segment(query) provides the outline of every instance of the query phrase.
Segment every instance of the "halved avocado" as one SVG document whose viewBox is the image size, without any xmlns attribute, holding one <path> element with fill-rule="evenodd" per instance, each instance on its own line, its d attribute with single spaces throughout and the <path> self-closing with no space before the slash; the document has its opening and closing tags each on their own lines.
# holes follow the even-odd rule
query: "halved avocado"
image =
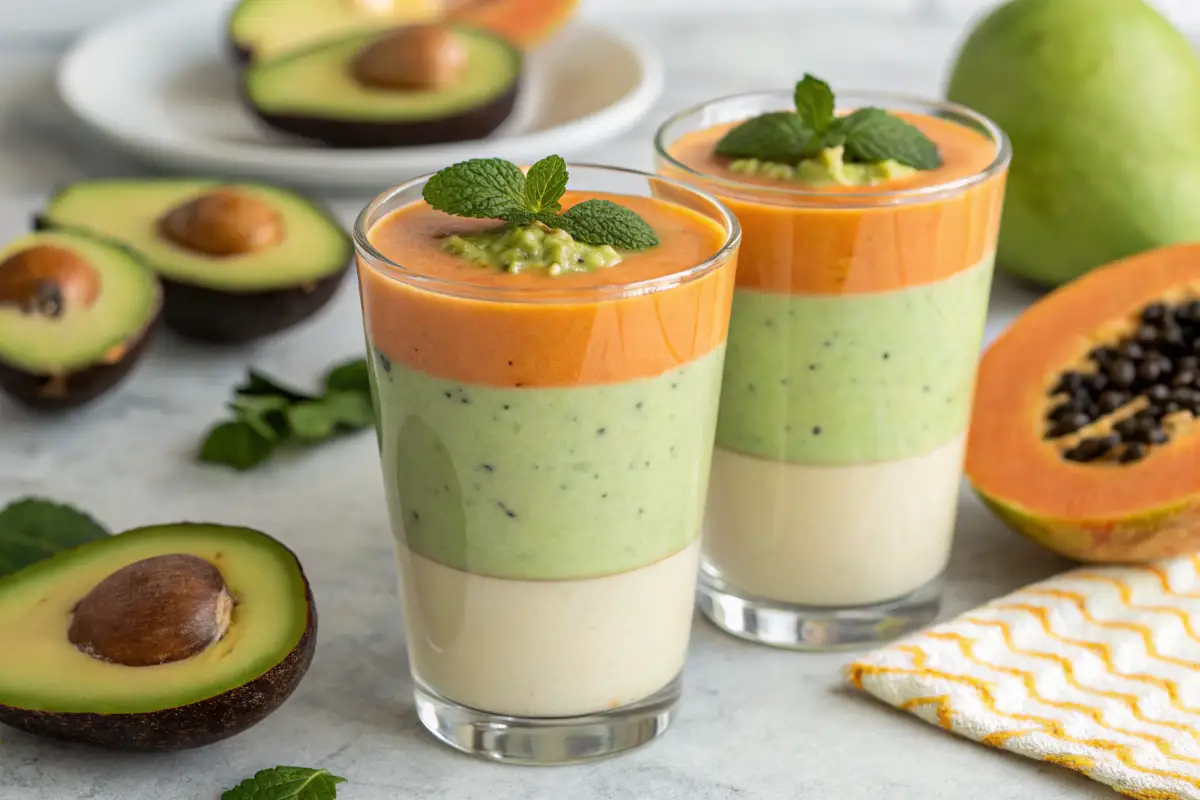
<svg viewBox="0 0 1200 800">
<path fill-rule="evenodd" d="M 76 407 L 97 398 L 121 382 L 140 359 L 152 335 L 162 307 L 162 292 L 152 272 L 130 252 L 118 246 L 76 233 L 63 231 L 28 234 L 0 249 L 0 388 L 24 405 L 37 409 L 54 410 Z"/>
<path fill-rule="evenodd" d="M 381 32 L 356 33 L 252 65 L 244 72 L 244 98 L 255 113 L 269 127 L 332 147 L 359 148 L 408 146 L 478 139 L 489 135 L 512 114 L 517 100 L 523 67 L 522 52 L 500 36 L 472 26 L 448 24 L 404 27 Z"/>
<path fill-rule="evenodd" d="M 308 46 L 319 40 L 338 37 L 353 32 L 387 26 L 431 22 L 441 17 L 446 3 L 442 0 L 285 0 L 241 0 L 233 9 L 228 22 L 228 34 L 236 57 L 242 61 L 270 59 L 296 49 Z"/>
<path fill-rule="evenodd" d="M 0 579 L 0 722 L 33 734 L 120 750 L 176 750 L 203 746 L 245 731 L 281 706 L 303 679 L 316 648 L 317 614 L 309 583 L 296 556 L 280 542 L 256 530 L 212 524 L 183 523 L 140 528 L 78 546 Z"/>
<path fill-rule="evenodd" d="M 130 248 L 158 274 L 164 289 L 164 318 L 167 325 L 183 335 L 210 342 L 227 343 L 244 342 L 283 330 L 310 316 L 331 301 L 351 263 L 352 247 L 348 234 L 327 212 L 294 192 L 262 184 L 201 179 L 96 179 L 75 183 L 56 194 L 35 221 L 36 227 L 79 229 Z"/>
</svg>

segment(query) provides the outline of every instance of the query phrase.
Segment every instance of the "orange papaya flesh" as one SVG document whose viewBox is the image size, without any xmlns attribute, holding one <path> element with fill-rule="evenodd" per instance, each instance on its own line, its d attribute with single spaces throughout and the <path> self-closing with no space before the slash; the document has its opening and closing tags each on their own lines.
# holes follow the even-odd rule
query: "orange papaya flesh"
<svg viewBox="0 0 1200 800">
<path fill-rule="evenodd" d="M 448 15 L 450 20 L 474 25 L 491 31 L 503 37 L 521 49 L 531 49 L 546 42 L 564 26 L 576 11 L 579 0 L 469 0 Z"/>
<path fill-rule="evenodd" d="M 1060 554 L 1083 562 L 1142 562 L 1200 550 L 1200 427 L 1195 424 L 1200 408 L 1200 301 L 1200 249 L 1200 244 L 1178 244 L 1146 252 L 1092 271 L 1039 299 L 987 348 L 980 362 L 965 465 L 967 480 L 986 505 L 1011 527 Z"/>
</svg>

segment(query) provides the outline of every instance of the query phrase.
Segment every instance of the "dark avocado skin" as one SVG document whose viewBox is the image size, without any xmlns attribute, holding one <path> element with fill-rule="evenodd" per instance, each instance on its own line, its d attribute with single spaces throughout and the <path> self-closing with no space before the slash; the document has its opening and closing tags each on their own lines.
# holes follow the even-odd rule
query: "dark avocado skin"
<svg viewBox="0 0 1200 800">
<path fill-rule="evenodd" d="M 278 332 L 297 324 L 315 313 L 333 299 L 349 269 L 348 263 L 339 271 L 308 285 L 248 293 L 231 293 L 161 278 L 164 294 L 164 316 L 166 325 L 180 335 L 199 341 L 217 344 L 235 344 L 249 342 Z"/>
<path fill-rule="evenodd" d="M 282 115 L 266 113 L 257 109 L 243 91 L 243 101 L 265 126 L 334 148 L 380 148 L 414 146 L 446 143 L 484 138 L 493 132 L 512 114 L 519 96 L 519 79 L 501 95 L 485 104 L 448 116 L 430 120 L 383 122 L 379 121 L 326 119 L 313 115 Z"/>
<path fill-rule="evenodd" d="M 318 311 L 334 297 L 352 261 L 353 249 L 350 240 L 346 235 L 345 248 L 345 262 L 339 270 L 312 283 L 275 289 L 240 293 L 213 289 L 158 276 L 163 290 L 163 318 L 166 326 L 181 336 L 195 340 L 215 344 L 237 344 L 249 342 L 278 332 L 297 324 Z M 60 228 L 44 214 L 34 214 L 30 223 L 35 231 L 54 230 Z M 310 204 L 319 209 L 338 230 L 342 226 L 329 212 L 319 208 L 310 200 Z M 128 247 L 124 243 L 116 242 L 117 246 Z M 54 194 L 48 203 L 53 204 Z"/>
<path fill-rule="evenodd" d="M 300 641 L 282 662 L 251 682 L 222 694 L 185 706 L 140 714 L 58 713 L 28 710 L 0 705 L 0 723 L 35 735 L 108 749 L 134 752 L 187 750 L 205 746 L 238 735 L 260 722 L 281 706 L 296 689 L 311 665 L 317 640 L 317 613 L 314 597 L 305 577 L 308 624 Z"/>
<path fill-rule="evenodd" d="M 26 372 L 17 367 L 0 362 L 0 389 L 27 408 L 38 411 L 60 411 L 75 408 L 91 402 L 114 388 L 125 379 L 140 360 L 145 350 L 157 331 L 161 317 L 161 311 L 144 330 L 138 339 L 130 345 L 121 359 L 113 364 L 98 364 L 78 370 L 65 376 L 66 386 L 63 392 L 50 395 L 43 394 L 42 390 L 50 379 L 46 376 Z"/>
</svg>

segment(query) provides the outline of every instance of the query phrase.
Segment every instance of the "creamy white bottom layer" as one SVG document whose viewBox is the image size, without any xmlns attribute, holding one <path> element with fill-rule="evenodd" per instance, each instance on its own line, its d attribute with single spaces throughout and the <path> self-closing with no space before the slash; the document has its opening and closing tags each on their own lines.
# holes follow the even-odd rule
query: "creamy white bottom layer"
<svg viewBox="0 0 1200 800">
<path fill-rule="evenodd" d="M 820 467 L 765 460 L 717 448 L 713 458 L 704 544 L 705 561 L 731 586 L 752 595 L 800 605 L 845 606 L 875 603 L 898 598 L 923 586 L 942 572 L 948 561 L 953 536 L 964 449 L 964 436 L 917 457 L 871 464 Z"/>
<path fill-rule="evenodd" d="M 698 542 L 659 562 L 630 572 L 592 579 L 567 581 L 519 581 L 469 574 L 424 558 L 401 545 L 397 546 L 410 662 L 416 677 L 436 693 L 463 706 L 498 714 L 526 717 L 573 716 L 614 709 L 648 697 L 672 681 L 682 670 L 689 641 L 700 547 Z"/>
</svg>

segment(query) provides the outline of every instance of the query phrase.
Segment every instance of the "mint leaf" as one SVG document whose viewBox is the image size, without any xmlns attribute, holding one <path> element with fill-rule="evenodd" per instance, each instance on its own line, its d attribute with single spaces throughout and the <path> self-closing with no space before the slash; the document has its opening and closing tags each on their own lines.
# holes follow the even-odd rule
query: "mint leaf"
<svg viewBox="0 0 1200 800">
<path fill-rule="evenodd" d="M 610 245 L 615 248 L 634 251 L 645 250 L 660 243 L 655 232 L 638 214 L 627 208 L 611 201 L 602 199 L 591 199 L 578 204 L 551 220 L 542 220 L 547 224 L 564 230 L 578 241 L 593 245 Z"/>
<path fill-rule="evenodd" d="M 201 462 L 226 466 L 244 472 L 269 458 L 276 443 L 263 434 L 253 425 L 244 421 L 231 421 L 218 424 L 210 430 L 201 446 L 198 457 Z"/>
<path fill-rule="evenodd" d="M 247 424 L 265 438 L 273 442 L 287 434 L 287 423 L 283 412 L 289 404 L 288 399 L 280 395 L 238 395 L 228 406 L 234 413 L 234 420 Z"/>
<path fill-rule="evenodd" d="M 813 131 L 820 133 L 829 128 L 834 119 L 835 98 L 832 90 L 828 84 L 816 77 L 806 73 L 801 81 L 797 83 L 794 92 L 794 100 L 797 112 L 802 119 Z"/>
<path fill-rule="evenodd" d="M 308 399 L 313 399 L 313 395 L 290 387 L 263 373 L 250 369 L 244 383 L 235 388 L 235 392 L 239 395 L 257 396 L 270 395 L 284 396 L 290 403 Z"/>
<path fill-rule="evenodd" d="M 434 209 L 459 217 L 500 219 L 518 224 L 527 224 L 532 218 L 527 209 L 525 191 L 526 177 L 515 164 L 502 159 L 489 158 L 463 161 L 439 171 L 428 180 L 423 190 L 423 198 Z"/>
<path fill-rule="evenodd" d="M 870 163 L 892 160 L 917 169 L 926 170 L 939 167 L 943 162 L 936 146 L 922 131 L 906 121 L 879 108 L 869 107 L 860 109 L 838 120 L 836 128 L 844 137 L 845 154 L 850 161 Z"/>
<path fill-rule="evenodd" d="M 0 575 L 11 573 L 44 559 L 58 552 L 92 540 L 103 539 L 109 535 L 109 531 L 89 515 L 70 506 L 35 497 L 27 497 L 13 502 L 0 511 Z"/>
<path fill-rule="evenodd" d="M 551 155 L 537 162 L 530 167 L 526 176 L 524 191 L 525 209 L 531 213 L 548 212 L 558 212 L 561 208 L 559 200 L 564 194 L 568 179 L 568 172 L 565 161 L 559 156 Z"/>
<path fill-rule="evenodd" d="M 782 163 L 795 164 L 812 154 L 812 148 L 816 144 L 818 152 L 820 138 L 810 125 L 797 113 L 789 111 L 771 112 L 749 119 L 726 133 L 717 143 L 715 153 L 719 156 L 734 158 L 750 158 Z"/>
<path fill-rule="evenodd" d="M 323 382 L 327 391 L 356 391 L 365 394 L 369 394 L 370 386 L 368 366 L 365 359 L 360 358 L 349 361 L 333 368 L 327 372 Z"/>
<path fill-rule="evenodd" d="M 375 424 L 375 416 L 374 407 L 370 395 L 355 391 L 340 391 L 330 393 L 322 402 L 326 413 L 335 423 L 339 428 L 354 430 L 370 427 Z"/>
<path fill-rule="evenodd" d="M 259 771 L 254 776 L 243 781 L 237 786 L 222 793 L 221 800 L 335 800 L 338 784 L 345 783 L 347 779 L 331 774 L 328 770 L 286 766 L 280 766 Z"/>
</svg>

